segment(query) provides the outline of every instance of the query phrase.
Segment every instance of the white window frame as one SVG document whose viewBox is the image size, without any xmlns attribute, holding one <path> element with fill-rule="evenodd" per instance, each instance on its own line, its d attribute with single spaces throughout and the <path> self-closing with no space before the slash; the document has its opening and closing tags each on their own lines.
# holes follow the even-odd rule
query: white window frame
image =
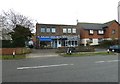
<svg viewBox="0 0 120 84">
<path fill-rule="evenodd" d="M 65 28 L 63 28 L 63 33 L 67 33 L 67 29 Z"/>
<path fill-rule="evenodd" d="M 104 31 L 102 30 L 98 30 L 98 34 L 104 34 Z"/>
<path fill-rule="evenodd" d="M 56 32 L 56 28 L 52 28 L 52 33 L 55 33 Z"/>
<path fill-rule="evenodd" d="M 73 28 L 72 31 L 72 33 L 76 33 L 76 28 Z"/>
<path fill-rule="evenodd" d="M 89 30 L 90 35 L 91 34 L 94 34 L 94 31 L 93 30 Z"/>
<path fill-rule="evenodd" d="M 71 33 L 71 28 L 68 28 L 68 33 Z"/>
<path fill-rule="evenodd" d="M 50 33 L 48 32 L 50 32 L 50 28 L 48 27 L 46 30 L 46 32 Z"/>
<path fill-rule="evenodd" d="M 45 28 L 41 28 L 41 32 L 45 32 Z"/>
</svg>

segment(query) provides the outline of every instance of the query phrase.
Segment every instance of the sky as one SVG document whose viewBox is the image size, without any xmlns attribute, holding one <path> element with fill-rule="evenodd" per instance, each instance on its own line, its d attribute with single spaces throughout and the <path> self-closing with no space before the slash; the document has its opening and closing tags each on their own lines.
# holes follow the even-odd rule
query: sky
<svg viewBox="0 0 120 84">
<path fill-rule="evenodd" d="M 35 20 L 35 22 L 49 24 L 65 24 L 76 25 L 77 23 L 77 19 L 80 22 L 100 23 L 104 23 L 113 20 L 118 20 L 118 13 L 117 11 L 118 3 L 120 0 L 1 0 L 0 3 L 1 3 L 0 8 L 0 12 L 1 14 L 3 10 L 6 11 L 10 10 L 8 9 L 13 9 L 15 11 L 20 13 L 21 14 L 31 18 Z"/>
</svg>

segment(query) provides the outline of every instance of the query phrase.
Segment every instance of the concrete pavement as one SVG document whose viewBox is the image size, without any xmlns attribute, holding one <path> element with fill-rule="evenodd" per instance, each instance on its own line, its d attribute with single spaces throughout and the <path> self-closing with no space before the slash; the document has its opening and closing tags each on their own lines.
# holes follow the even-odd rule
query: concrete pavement
<svg viewBox="0 0 120 84">
<path fill-rule="evenodd" d="M 26 55 L 27 58 L 31 58 L 42 57 L 55 57 L 59 56 L 56 52 L 55 54 L 56 50 L 57 49 L 32 49 L 32 53 Z"/>
</svg>

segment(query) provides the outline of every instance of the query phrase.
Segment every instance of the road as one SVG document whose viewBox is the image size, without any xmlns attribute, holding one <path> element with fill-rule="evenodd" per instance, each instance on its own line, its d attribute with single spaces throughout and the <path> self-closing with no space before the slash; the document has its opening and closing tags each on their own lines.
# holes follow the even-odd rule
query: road
<svg viewBox="0 0 120 84">
<path fill-rule="evenodd" d="M 118 56 L 116 55 L 111 55 L 107 56 L 94 56 L 76 57 L 48 57 L 30 58 L 18 60 L 6 60 L 2 61 L 3 69 L 2 68 L 3 73 L 2 77 L 3 82 L 117 82 L 118 80 Z"/>
</svg>

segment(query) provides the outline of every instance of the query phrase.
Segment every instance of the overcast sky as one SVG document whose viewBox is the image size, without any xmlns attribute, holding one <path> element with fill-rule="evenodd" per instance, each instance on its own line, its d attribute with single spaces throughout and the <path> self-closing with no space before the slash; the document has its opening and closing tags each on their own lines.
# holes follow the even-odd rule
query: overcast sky
<svg viewBox="0 0 120 84">
<path fill-rule="evenodd" d="M 0 13 L 2 10 L 6 11 L 10 9 L 12 9 L 19 13 L 29 17 L 36 20 L 38 23 L 55 24 L 73 24 L 73 25 L 77 23 L 76 21 L 78 18 L 79 22 L 102 23 L 104 23 L 115 19 L 118 20 L 117 17 L 117 11 L 118 3 L 120 0 L 1 0 L 0 3 Z"/>
</svg>

